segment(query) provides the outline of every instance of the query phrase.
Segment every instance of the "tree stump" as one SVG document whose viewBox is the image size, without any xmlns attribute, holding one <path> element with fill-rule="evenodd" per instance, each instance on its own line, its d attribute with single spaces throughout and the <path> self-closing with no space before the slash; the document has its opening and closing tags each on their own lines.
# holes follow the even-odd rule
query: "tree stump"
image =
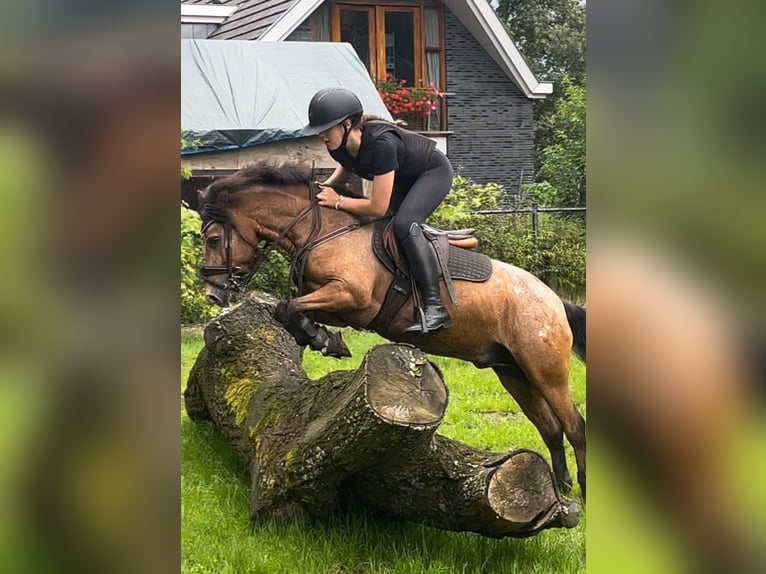
<svg viewBox="0 0 766 574">
<path fill-rule="evenodd" d="M 277 302 L 263 295 L 254 295 L 212 321 L 204 331 L 205 345 L 189 375 L 185 397 L 186 410 L 193 421 L 211 420 L 248 466 L 251 474 L 250 518 L 254 522 L 284 518 L 306 521 L 324 518 L 346 497 L 392 516 L 454 531 L 473 531 L 489 537 L 525 537 L 551 527 L 573 527 L 579 521 L 579 506 L 557 493 L 549 465 L 540 455 L 524 448 L 506 454 L 482 451 L 435 434 L 446 409 L 448 393 L 438 369 L 414 346 L 387 343 L 370 349 L 357 371 L 336 371 L 314 381 L 302 370 L 302 350 L 272 316 Z"/>
</svg>

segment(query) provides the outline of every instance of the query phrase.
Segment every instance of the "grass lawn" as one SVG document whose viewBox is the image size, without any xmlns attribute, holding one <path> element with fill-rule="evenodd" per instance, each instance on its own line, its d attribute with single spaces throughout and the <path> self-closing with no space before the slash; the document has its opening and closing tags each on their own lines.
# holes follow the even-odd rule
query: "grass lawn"
<svg viewBox="0 0 766 574">
<path fill-rule="evenodd" d="M 290 574 L 373 573 L 377 574 L 500 573 L 549 574 L 585 572 L 585 512 L 577 528 L 547 530 L 532 538 L 493 540 L 475 534 L 447 532 L 410 523 L 395 522 L 364 513 L 336 516 L 327 522 L 308 528 L 291 525 L 265 525 L 250 531 L 248 520 L 249 477 L 242 463 L 212 426 L 192 423 L 182 409 L 181 418 L 182 462 L 181 477 L 182 547 L 182 573 L 279 573 Z M 449 405 L 439 433 L 478 448 L 503 452 L 522 445 L 550 458 L 540 436 L 490 370 L 478 370 L 468 363 L 439 357 L 434 359 L 443 370 L 449 391 Z M 308 351 L 304 356 L 304 368 L 309 376 L 316 379 L 333 370 L 357 368 L 367 348 L 385 341 L 374 334 L 347 332 L 343 335 L 354 357 L 338 361 Z M 200 335 L 181 335 L 181 389 L 203 343 Z M 578 410 L 585 412 L 585 367 L 573 356 L 569 380 Z M 569 470 L 575 476 L 575 465 L 571 447 L 567 444 Z"/>
</svg>

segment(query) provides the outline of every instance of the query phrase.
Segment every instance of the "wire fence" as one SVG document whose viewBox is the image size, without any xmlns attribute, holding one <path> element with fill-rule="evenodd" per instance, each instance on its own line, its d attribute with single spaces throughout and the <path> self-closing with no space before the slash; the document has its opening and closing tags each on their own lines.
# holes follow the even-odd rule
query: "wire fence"
<svg viewBox="0 0 766 574">
<path fill-rule="evenodd" d="M 537 248 L 538 244 L 539 220 L 539 213 L 586 213 L 586 207 L 540 207 L 534 204 L 526 207 L 506 207 L 498 209 L 472 211 L 471 214 L 482 215 L 501 215 L 524 214 L 531 214 L 534 243 Z"/>
</svg>

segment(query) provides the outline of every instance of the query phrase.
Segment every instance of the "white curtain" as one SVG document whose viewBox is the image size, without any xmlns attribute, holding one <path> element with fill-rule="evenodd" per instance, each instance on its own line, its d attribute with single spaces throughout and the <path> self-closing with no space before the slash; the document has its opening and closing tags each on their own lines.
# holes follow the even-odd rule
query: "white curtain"
<svg viewBox="0 0 766 574">
<path fill-rule="evenodd" d="M 331 38 L 330 27 L 330 11 L 328 5 L 323 3 L 314 13 L 312 19 L 312 36 L 314 41 L 329 42 Z"/>
<path fill-rule="evenodd" d="M 425 9 L 424 14 L 425 48 L 439 48 L 439 14 L 437 10 L 431 9 Z M 441 86 L 441 77 L 440 52 L 426 50 L 426 83 L 431 83 L 439 89 Z M 437 131 L 441 130 L 441 106 L 435 111 L 428 116 L 427 129 L 430 131 Z"/>
</svg>

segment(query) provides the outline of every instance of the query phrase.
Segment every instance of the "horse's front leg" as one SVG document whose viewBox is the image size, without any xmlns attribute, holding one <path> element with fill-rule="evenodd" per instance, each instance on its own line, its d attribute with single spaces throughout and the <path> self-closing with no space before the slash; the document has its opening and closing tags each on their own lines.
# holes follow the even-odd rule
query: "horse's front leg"
<svg viewBox="0 0 766 574">
<path fill-rule="evenodd" d="M 311 349 L 319 351 L 323 354 L 337 358 L 350 357 L 351 353 L 343 341 L 340 333 L 336 331 L 331 331 L 309 319 L 306 313 L 313 311 L 321 311 L 327 313 L 336 313 L 351 308 L 354 304 L 354 299 L 342 285 L 337 283 L 330 283 L 317 290 L 304 296 L 293 299 L 287 305 L 280 303 L 275 312 L 275 316 L 295 338 L 299 345 L 308 345 Z"/>
</svg>

